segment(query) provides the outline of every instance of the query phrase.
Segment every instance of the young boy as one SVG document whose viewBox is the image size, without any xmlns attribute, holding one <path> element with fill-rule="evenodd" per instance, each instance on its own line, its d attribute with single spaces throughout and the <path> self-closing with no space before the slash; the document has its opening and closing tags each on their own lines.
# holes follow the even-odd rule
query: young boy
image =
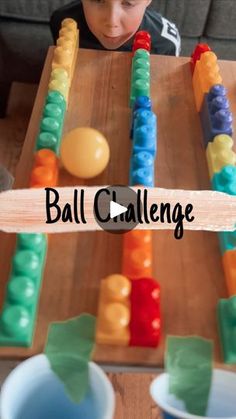
<svg viewBox="0 0 236 419">
<path fill-rule="evenodd" d="M 58 37 L 62 20 L 69 17 L 77 21 L 80 32 L 80 48 L 126 51 L 131 51 L 135 32 L 142 30 L 147 31 L 151 34 L 152 40 L 152 46 L 151 53 L 155 54 L 170 55 L 179 55 L 180 51 L 180 38 L 179 33 L 175 25 L 150 8 L 147 9 L 152 0 L 77 0 L 55 11 L 51 18 L 50 25 L 55 42 Z"/>
</svg>

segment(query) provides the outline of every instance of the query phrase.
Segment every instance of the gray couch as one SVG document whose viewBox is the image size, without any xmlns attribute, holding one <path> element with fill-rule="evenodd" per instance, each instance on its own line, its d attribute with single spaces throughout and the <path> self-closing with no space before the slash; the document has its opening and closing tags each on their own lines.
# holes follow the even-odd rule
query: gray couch
<svg viewBox="0 0 236 419">
<path fill-rule="evenodd" d="M 53 43 L 49 27 L 49 19 L 52 12 L 59 7 L 69 3 L 69 0 L 0 0 L 0 118 L 5 115 L 10 88 L 13 81 L 38 83 L 48 46 Z M 197 42 L 208 42 L 220 59 L 227 59 L 236 60 L 236 0 L 153 0 L 152 6 L 166 17 L 175 22 L 179 29 L 182 39 L 182 56 L 189 56 Z"/>
</svg>

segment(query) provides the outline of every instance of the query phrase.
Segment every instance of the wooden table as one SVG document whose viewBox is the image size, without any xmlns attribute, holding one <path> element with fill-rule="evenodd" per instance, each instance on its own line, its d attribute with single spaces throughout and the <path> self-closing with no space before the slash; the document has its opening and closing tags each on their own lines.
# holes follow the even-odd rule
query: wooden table
<svg viewBox="0 0 236 419">
<path fill-rule="evenodd" d="M 215 360 L 220 362 L 220 353 L 216 320 L 216 306 L 218 299 L 226 297 L 226 292 L 217 235 L 209 232 L 185 232 L 182 240 L 176 242 L 171 231 L 156 231 L 154 235 L 154 277 L 161 283 L 162 341 L 159 349 L 128 348 L 97 346 L 94 357 L 97 362 L 107 363 L 162 366 L 163 362 L 164 343 L 166 334 L 184 335 L 195 334 L 215 340 Z M 106 275 L 121 271 L 122 236 L 100 232 L 90 233 L 55 235 L 50 237 L 47 262 L 40 301 L 37 326 L 33 347 L 29 349 L 19 348 L 0 348 L 0 357 L 24 358 L 43 351 L 48 323 L 67 319 L 85 311 L 96 315 L 100 280 Z M 156 164 L 156 183 L 159 187 L 200 190 L 210 189 L 209 179 L 199 117 L 195 110 L 188 59 L 162 56 L 152 56 L 151 87 L 154 111 L 158 116 L 158 154 Z M 103 132 L 109 141 L 111 152 L 111 160 L 107 169 L 103 174 L 87 183 L 88 185 L 127 184 L 128 180 L 130 149 L 129 130 L 130 122 L 130 111 L 127 105 L 129 97 L 131 54 L 126 53 L 80 50 L 71 91 L 69 107 L 65 123 L 65 132 L 81 125 L 91 126 Z M 47 89 L 53 50 L 50 48 L 47 58 L 16 175 L 16 187 L 27 187 L 32 163 L 33 151 L 43 104 Z M 14 235 L 0 234 L 0 264 L 1 268 L 0 289 L 0 304 L 2 304 L 15 241 Z M 236 102 L 234 98 L 236 82 L 236 62 L 221 62 L 220 66 L 225 86 L 229 89 L 229 97 L 234 115 L 234 124 L 236 129 Z M 61 170 L 60 186 L 85 184 Z"/>
</svg>

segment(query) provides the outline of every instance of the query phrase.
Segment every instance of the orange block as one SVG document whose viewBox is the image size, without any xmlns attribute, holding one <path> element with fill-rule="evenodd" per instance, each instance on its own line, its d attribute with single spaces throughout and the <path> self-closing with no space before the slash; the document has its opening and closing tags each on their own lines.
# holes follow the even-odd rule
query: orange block
<svg viewBox="0 0 236 419">
<path fill-rule="evenodd" d="M 219 67 L 217 61 L 217 56 L 211 51 L 202 54 L 200 60 L 196 62 L 192 80 L 193 84 L 193 88 L 195 99 L 197 111 L 200 112 L 205 94 L 208 93 L 211 87 L 216 84 L 222 84 L 222 78 L 219 71 Z"/>
<path fill-rule="evenodd" d="M 128 278 L 118 274 L 114 274 L 107 277 L 101 281 L 98 314 L 96 332 L 96 342 L 100 344 L 129 346 L 130 338 L 129 324 L 130 322 L 130 302 L 129 298 L 131 291 L 131 283 Z"/>
<path fill-rule="evenodd" d="M 123 246 L 123 253 L 122 274 L 127 277 L 131 279 L 136 279 L 144 277 L 152 277 L 152 232 L 149 230 L 133 230 L 125 234 L 124 233 Z"/>
<path fill-rule="evenodd" d="M 236 295 L 236 250 L 227 250 L 223 255 L 222 259 L 226 282 L 228 292 L 229 296 L 231 296 Z"/>
<path fill-rule="evenodd" d="M 58 181 L 59 165 L 59 161 L 56 155 L 52 150 L 48 149 L 42 149 L 35 153 L 35 159 L 33 168 L 31 174 L 30 183 L 30 187 L 52 187 L 57 185 Z"/>
</svg>

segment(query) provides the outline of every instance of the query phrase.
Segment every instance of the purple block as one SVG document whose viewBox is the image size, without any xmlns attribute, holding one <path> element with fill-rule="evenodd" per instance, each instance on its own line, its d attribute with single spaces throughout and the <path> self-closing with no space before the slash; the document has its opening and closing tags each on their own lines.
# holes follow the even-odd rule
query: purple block
<svg viewBox="0 0 236 419">
<path fill-rule="evenodd" d="M 233 131 L 232 126 L 232 114 L 230 111 L 229 102 L 225 94 L 226 91 L 224 87 L 220 85 L 216 85 L 209 93 L 205 95 L 202 107 L 200 112 L 200 116 L 203 134 L 203 139 L 205 147 L 207 147 L 208 143 L 213 141 L 215 136 L 222 134 L 226 134 L 232 136 Z M 217 97 L 216 93 L 220 93 Z"/>
</svg>

